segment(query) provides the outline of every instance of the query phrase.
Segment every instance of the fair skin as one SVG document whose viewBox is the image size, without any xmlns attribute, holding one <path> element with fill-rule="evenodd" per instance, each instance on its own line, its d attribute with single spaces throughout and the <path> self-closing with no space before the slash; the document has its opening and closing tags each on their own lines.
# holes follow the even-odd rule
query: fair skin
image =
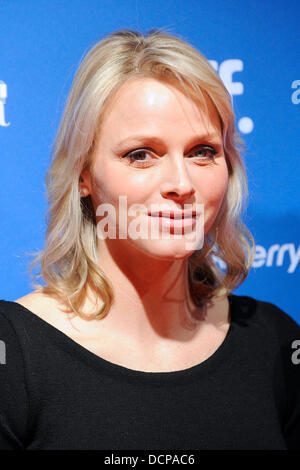
<svg viewBox="0 0 300 470">
<path fill-rule="evenodd" d="M 154 372 L 184 369 L 197 364 L 208 358 L 220 346 L 229 328 L 229 305 L 227 297 L 214 298 L 204 313 L 192 302 L 187 285 L 187 261 L 193 250 L 187 248 L 185 235 L 170 240 L 138 239 L 131 238 L 98 240 L 98 253 L 99 265 L 109 279 L 114 289 L 115 300 L 108 314 L 104 319 L 87 321 L 77 316 L 66 318 L 56 301 L 36 292 L 30 294 L 16 301 L 34 312 L 92 352 L 112 362 L 134 369 Z M 94 150 L 91 167 L 82 172 L 81 188 L 85 195 L 91 195 L 95 211 L 102 202 L 113 204 L 118 214 L 119 195 L 126 196 L 128 207 L 136 202 L 150 209 L 151 204 L 162 204 L 173 210 L 183 210 L 185 204 L 204 204 L 204 234 L 212 227 L 221 206 L 228 184 L 228 171 L 223 150 L 221 130 L 217 114 L 212 105 L 208 106 L 209 114 L 204 114 L 194 102 L 175 87 L 151 78 L 136 78 L 123 84 L 106 110 Z M 141 149 L 136 158 L 122 156 L 137 149 Z M 195 323 L 190 318 L 191 313 L 201 315 L 201 322 Z M 140 142 L 131 137 L 137 135 L 150 136 Z M 128 224 L 134 219 L 133 215 L 128 217 Z"/>
</svg>

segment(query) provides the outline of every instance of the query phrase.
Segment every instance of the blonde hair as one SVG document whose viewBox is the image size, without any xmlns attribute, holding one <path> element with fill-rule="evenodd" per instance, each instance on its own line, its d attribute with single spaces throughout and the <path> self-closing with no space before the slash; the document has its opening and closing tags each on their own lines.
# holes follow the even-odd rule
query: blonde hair
<svg viewBox="0 0 300 470">
<path fill-rule="evenodd" d="M 244 281 L 253 262 L 255 243 L 250 232 L 240 219 L 248 193 L 248 186 L 243 162 L 239 153 L 242 142 L 235 130 L 234 117 L 230 95 L 217 74 L 203 55 L 191 45 L 180 38 L 159 29 L 150 30 L 146 35 L 124 28 L 108 35 L 91 49 L 81 63 L 73 81 L 53 148 L 52 162 L 45 177 L 48 205 L 46 221 L 45 249 L 32 254 L 35 256 L 28 269 L 33 280 L 43 277 L 47 285 L 32 283 L 37 290 L 57 298 L 69 309 L 84 318 L 103 318 L 109 311 L 114 298 L 112 285 L 97 262 L 97 237 L 95 216 L 90 196 L 81 199 L 78 188 L 81 171 L 90 165 L 96 135 L 101 126 L 101 119 L 110 99 L 123 82 L 135 77 L 151 77 L 170 82 L 200 103 L 205 110 L 210 99 L 218 114 L 222 128 L 223 144 L 229 175 L 228 188 L 217 217 L 205 238 L 203 248 L 193 253 L 188 260 L 188 281 L 191 295 L 196 304 L 208 302 L 213 296 L 228 294 Z M 103 306 L 88 315 L 81 310 L 89 291 L 103 300 Z M 33 267 L 40 262 L 40 273 L 32 275 Z M 218 268 L 217 258 L 224 262 L 225 271 Z"/>
</svg>

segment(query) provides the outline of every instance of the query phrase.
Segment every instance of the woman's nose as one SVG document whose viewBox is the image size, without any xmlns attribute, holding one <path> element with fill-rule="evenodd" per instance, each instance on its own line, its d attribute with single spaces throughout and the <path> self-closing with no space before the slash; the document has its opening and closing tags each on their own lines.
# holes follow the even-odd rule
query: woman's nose
<svg viewBox="0 0 300 470">
<path fill-rule="evenodd" d="M 180 158 L 172 160 L 170 166 L 166 169 L 166 173 L 161 184 L 161 193 L 164 198 L 171 198 L 177 201 L 181 200 L 185 200 L 191 197 L 195 193 L 195 189 L 192 182 L 184 160 L 182 156 Z"/>
</svg>

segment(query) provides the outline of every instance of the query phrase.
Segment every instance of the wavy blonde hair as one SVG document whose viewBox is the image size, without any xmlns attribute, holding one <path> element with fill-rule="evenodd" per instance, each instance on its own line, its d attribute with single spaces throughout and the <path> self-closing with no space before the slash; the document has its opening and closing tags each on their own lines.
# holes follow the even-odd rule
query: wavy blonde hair
<svg viewBox="0 0 300 470">
<path fill-rule="evenodd" d="M 46 221 L 45 249 L 31 254 L 35 256 L 28 269 L 36 289 L 61 301 L 68 311 L 73 311 L 83 318 L 103 318 L 109 311 L 114 298 L 112 285 L 97 262 L 97 239 L 96 222 L 91 197 L 80 198 L 78 187 L 82 170 L 90 166 L 97 132 L 101 129 L 101 119 L 110 100 L 122 83 L 133 77 L 150 77 L 171 83 L 198 102 L 202 109 L 207 110 L 208 99 L 212 102 L 219 116 L 229 176 L 227 191 L 216 219 L 205 237 L 203 248 L 194 252 L 188 259 L 188 282 L 193 302 L 204 305 L 214 296 L 227 295 L 244 281 L 253 262 L 255 243 L 250 232 L 240 219 L 248 193 L 246 173 L 240 153 L 243 143 L 236 132 L 231 97 L 217 74 L 204 56 L 196 49 L 182 39 L 160 29 L 152 29 L 145 35 L 126 28 L 109 34 L 89 51 L 81 63 L 73 81 L 52 151 L 52 162 L 45 176 L 48 205 Z M 81 309 L 89 292 L 103 299 L 103 305 L 88 315 Z M 40 264 L 40 273 L 32 275 L 35 264 Z M 36 283 L 37 278 L 44 278 L 46 285 Z M 225 270 L 218 267 L 218 259 L 224 264 Z"/>
</svg>

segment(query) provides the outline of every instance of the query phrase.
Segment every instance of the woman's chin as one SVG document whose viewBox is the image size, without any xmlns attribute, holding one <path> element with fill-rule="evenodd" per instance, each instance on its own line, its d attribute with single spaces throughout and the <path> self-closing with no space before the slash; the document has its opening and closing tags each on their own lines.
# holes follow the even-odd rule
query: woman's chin
<svg viewBox="0 0 300 470">
<path fill-rule="evenodd" d="M 187 258 L 193 254 L 197 249 L 201 249 L 202 244 L 193 242 L 189 240 L 182 238 L 177 239 L 159 240 L 131 240 L 131 244 L 134 244 L 137 249 L 142 252 L 157 259 L 166 260 L 172 260 L 183 259 Z"/>
</svg>

